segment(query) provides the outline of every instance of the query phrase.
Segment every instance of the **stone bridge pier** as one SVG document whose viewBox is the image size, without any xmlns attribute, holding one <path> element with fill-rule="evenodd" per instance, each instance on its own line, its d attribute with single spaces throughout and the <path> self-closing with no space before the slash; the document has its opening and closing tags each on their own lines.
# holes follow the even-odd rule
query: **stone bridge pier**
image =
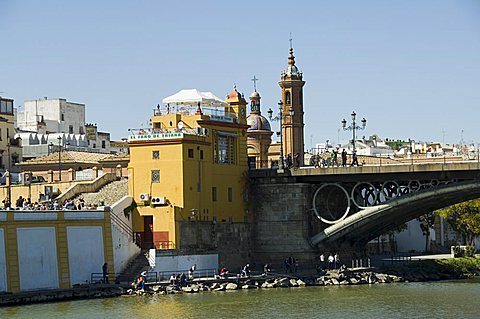
<svg viewBox="0 0 480 319">
<path fill-rule="evenodd" d="M 251 211 L 253 212 L 254 218 L 252 233 L 254 257 L 254 261 L 257 265 L 266 263 L 270 263 L 277 267 L 283 267 L 283 262 L 287 257 L 291 256 L 299 260 L 300 266 L 318 264 L 320 254 L 334 253 L 338 252 L 343 262 L 347 263 L 355 252 L 350 246 L 339 247 L 332 243 L 312 245 L 310 239 L 328 226 L 320 221 L 315 215 L 312 209 L 312 203 L 313 189 L 312 184 L 295 182 L 292 177 L 266 177 L 255 179 L 252 185 Z"/>
</svg>

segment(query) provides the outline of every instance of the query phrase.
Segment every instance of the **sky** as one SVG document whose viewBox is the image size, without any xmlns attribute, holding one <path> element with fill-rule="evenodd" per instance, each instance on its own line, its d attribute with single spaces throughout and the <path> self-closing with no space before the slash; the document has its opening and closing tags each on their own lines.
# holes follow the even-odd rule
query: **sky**
<svg viewBox="0 0 480 319">
<path fill-rule="evenodd" d="M 224 98 L 234 85 L 248 97 L 253 90 L 252 76 L 258 77 L 257 88 L 262 97 L 262 111 L 265 116 L 268 108 L 276 108 L 280 95 L 280 74 L 287 64 L 290 31 L 292 35 L 297 65 L 304 75 L 305 146 L 310 149 L 314 143 L 345 141 L 351 138 L 351 132 L 341 130 L 341 119 L 349 119 L 352 111 L 367 119 L 367 127 L 359 136 L 377 134 L 382 138 L 408 139 L 456 143 L 462 139 L 468 143 L 480 143 L 480 0 L 328 1 L 324 0 L 310 1 L 130 1 L 0 0 L 0 95 L 15 99 L 16 106 L 22 106 L 24 100 L 46 97 L 85 103 L 87 122 L 98 124 L 100 130 L 111 132 L 113 140 L 128 136 L 127 128 L 139 128 L 148 121 L 155 107 L 165 97 L 185 88 L 196 88 Z"/>
</svg>

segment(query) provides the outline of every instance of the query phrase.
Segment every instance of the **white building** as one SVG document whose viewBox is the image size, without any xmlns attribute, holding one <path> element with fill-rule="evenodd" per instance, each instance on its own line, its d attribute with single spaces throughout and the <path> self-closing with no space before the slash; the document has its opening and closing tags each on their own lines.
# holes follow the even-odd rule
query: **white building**
<svg viewBox="0 0 480 319">
<path fill-rule="evenodd" d="M 17 128 L 22 131 L 27 131 L 40 133 L 44 134 L 53 133 L 80 134 L 85 134 L 85 104 L 69 102 L 64 99 L 49 99 L 45 98 L 36 100 L 27 100 L 24 104 L 24 111 L 17 111 Z"/>
<path fill-rule="evenodd" d="M 355 148 L 358 155 L 372 156 L 393 157 L 394 153 L 393 149 L 388 145 L 380 138 L 375 134 L 366 139 L 364 138 L 355 140 Z M 353 146 L 351 142 L 339 146 L 341 149 L 345 149 L 350 154 L 353 150 Z"/>
<path fill-rule="evenodd" d="M 23 152 L 26 154 L 25 159 L 29 159 L 46 155 L 61 148 L 79 151 L 107 153 L 116 152 L 110 148 L 110 133 L 104 132 L 98 132 L 96 124 L 85 124 L 85 104 L 69 102 L 65 99 L 60 98 L 56 99 L 51 99 L 45 98 L 43 99 L 25 101 L 23 111 L 17 111 L 16 129 L 17 133 L 15 137 L 20 137 L 22 141 Z"/>
</svg>

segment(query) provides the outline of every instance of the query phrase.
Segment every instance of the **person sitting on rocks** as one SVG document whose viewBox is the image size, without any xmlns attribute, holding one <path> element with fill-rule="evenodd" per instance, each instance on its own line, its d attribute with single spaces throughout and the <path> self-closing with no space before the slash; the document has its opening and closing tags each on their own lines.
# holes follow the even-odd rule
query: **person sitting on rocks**
<svg viewBox="0 0 480 319">
<path fill-rule="evenodd" d="M 332 254 L 330 254 L 328 258 L 328 260 L 329 270 L 333 270 L 335 266 L 334 262 L 335 260 Z"/>
<path fill-rule="evenodd" d="M 173 273 L 172 273 L 169 280 L 171 285 L 176 285 L 177 279 L 176 275 Z"/>
<path fill-rule="evenodd" d="M 194 273 L 196 269 L 197 265 L 195 264 L 193 265 L 192 265 L 188 272 L 188 278 L 189 280 L 193 280 L 194 278 Z"/>
<path fill-rule="evenodd" d="M 271 268 L 270 264 L 266 263 L 264 266 L 264 271 L 263 276 L 268 276 L 268 273 L 271 272 Z"/>
<path fill-rule="evenodd" d="M 141 275 L 137 277 L 136 282 L 136 289 L 139 290 L 144 290 L 145 286 L 145 282 L 143 276 L 142 277 Z"/>
<path fill-rule="evenodd" d="M 182 273 L 180 276 L 180 286 L 186 286 L 187 282 L 187 275 L 186 277 L 185 273 Z"/>
<path fill-rule="evenodd" d="M 241 276 L 246 277 L 248 277 L 250 274 L 250 266 L 248 262 L 243 268 L 241 272 Z"/>
<path fill-rule="evenodd" d="M 227 267 L 222 267 L 219 272 L 219 277 L 222 278 L 226 278 L 229 273 L 229 271 L 225 268 Z"/>
</svg>

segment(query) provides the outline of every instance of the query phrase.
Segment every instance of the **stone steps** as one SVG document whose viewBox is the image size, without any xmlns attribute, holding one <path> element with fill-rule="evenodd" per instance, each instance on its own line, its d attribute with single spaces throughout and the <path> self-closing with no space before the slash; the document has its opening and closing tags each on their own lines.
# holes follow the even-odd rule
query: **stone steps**
<svg viewBox="0 0 480 319">
<path fill-rule="evenodd" d="M 101 188 L 98 192 L 88 193 L 84 193 L 79 195 L 75 199 L 83 198 L 85 202 L 85 205 L 101 205 L 102 201 L 105 206 L 110 206 L 120 199 L 128 194 L 128 179 L 120 179 L 122 180 L 112 182 L 108 184 Z"/>
<path fill-rule="evenodd" d="M 142 251 L 139 255 L 128 264 L 125 270 L 116 277 L 116 281 L 123 283 L 129 283 L 133 282 L 139 274 L 143 271 L 147 271 L 150 267 L 149 262 L 146 256 L 146 251 Z"/>
</svg>

